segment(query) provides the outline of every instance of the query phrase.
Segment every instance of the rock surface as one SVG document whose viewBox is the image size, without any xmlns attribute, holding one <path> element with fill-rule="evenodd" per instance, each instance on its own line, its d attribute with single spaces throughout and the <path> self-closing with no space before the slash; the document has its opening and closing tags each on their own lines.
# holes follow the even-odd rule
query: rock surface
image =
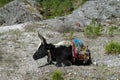
<svg viewBox="0 0 120 80">
<path fill-rule="evenodd" d="M 47 20 L 44 22 L 51 26 L 54 30 L 61 32 L 77 31 L 82 31 L 83 28 L 87 25 L 89 25 L 93 18 L 94 20 L 94 18 L 98 21 L 96 22 L 102 23 L 106 25 L 116 25 L 118 28 L 120 25 L 120 1 L 118 0 L 92 0 L 88 1 L 80 7 L 74 11 L 73 10 L 72 14 L 65 16 L 61 17 L 57 17 L 54 19 Z"/>
<path fill-rule="evenodd" d="M 44 23 L 49 25 L 53 30 L 61 32 L 79 31 L 82 31 L 83 28 L 91 22 L 93 18 L 97 18 L 95 19 L 99 22 L 101 22 L 106 25 L 115 24 L 118 28 L 120 24 L 120 1 L 118 0 L 117 1 L 111 0 L 92 0 L 88 1 L 80 7 L 74 11 L 69 15 L 61 17 L 57 17 L 53 19 L 45 20 L 43 21 Z M 0 9 L 0 25 L 9 25 L 22 23 L 32 21 L 38 21 L 42 20 L 42 15 L 40 15 L 36 7 L 36 3 L 32 0 L 28 1 L 29 0 L 24 0 L 18 1 L 20 0 L 16 0 L 12 2 Z"/>
<path fill-rule="evenodd" d="M 35 7 L 36 6 L 32 4 L 34 3 L 27 0 L 15 0 L 13 1 L 1 8 L 0 9 L 0 25 L 9 25 L 18 24 L 31 21 L 33 22 L 34 21 L 38 21 L 42 20 L 42 14 L 41 16 Z"/>
<path fill-rule="evenodd" d="M 82 6 L 77 9 L 78 10 L 72 11 L 74 12 L 70 15 L 69 16 L 74 19 L 77 19 L 79 23 L 80 22 L 82 24 L 86 25 L 90 23 L 90 21 L 94 18 L 98 19 L 100 22 L 105 22 L 103 21 L 109 20 L 111 21 L 112 19 L 116 19 L 120 18 L 120 1 L 118 0 L 91 0 L 93 1 L 88 1 Z M 120 23 L 119 24 L 120 26 Z"/>
</svg>

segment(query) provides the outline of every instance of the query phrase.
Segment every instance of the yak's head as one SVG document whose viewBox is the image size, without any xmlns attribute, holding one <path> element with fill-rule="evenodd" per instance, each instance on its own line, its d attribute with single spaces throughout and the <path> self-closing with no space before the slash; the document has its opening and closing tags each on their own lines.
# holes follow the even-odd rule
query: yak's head
<svg viewBox="0 0 120 80">
<path fill-rule="evenodd" d="M 47 54 L 48 56 L 48 50 L 52 47 L 50 46 L 54 46 L 51 44 L 47 44 L 46 39 L 38 33 L 38 35 L 42 42 L 41 43 L 37 51 L 34 53 L 33 58 L 35 60 L 45 57 Z"/>
</svg>

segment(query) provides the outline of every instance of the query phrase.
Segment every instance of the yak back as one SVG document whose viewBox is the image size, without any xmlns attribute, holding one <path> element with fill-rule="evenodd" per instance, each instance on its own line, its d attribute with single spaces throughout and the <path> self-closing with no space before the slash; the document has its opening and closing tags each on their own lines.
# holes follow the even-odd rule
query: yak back
<svg viewBox="0 0 120 80">
<path fill-rule="evenodd" d="M 53 48 L 53 46 L 51 50 L 50 49 L 52 59 L 60 58 L 65 59 L 70 59 L 72 56 L 72 46 L 71 45 L 67 46 L 62 45 L 58 46 Z"/>
</svg>

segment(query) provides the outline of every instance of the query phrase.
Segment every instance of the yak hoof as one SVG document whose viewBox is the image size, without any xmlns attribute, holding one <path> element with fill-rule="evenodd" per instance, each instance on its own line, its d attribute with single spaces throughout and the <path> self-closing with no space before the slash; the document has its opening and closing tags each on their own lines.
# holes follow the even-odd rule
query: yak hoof
<svg viewBox="0 0 120 80">
<path fill-rule="evenodd" d="M 62 64 L 60 63 L 58 64 L 57 62 L 56 66 L 58 67 L 62 67 Z"/>
<path fill-rule="evenodd" d="M 71 66 L 73 64 L 69 61 L 65 61 L 64 64 L 66 66 Z"/>
<path fill-rule="evenodd" d="M 51 62 L 47 62 L 50 64 L 54 64 L 53 61 L 49 61 Z"/>
</svg>

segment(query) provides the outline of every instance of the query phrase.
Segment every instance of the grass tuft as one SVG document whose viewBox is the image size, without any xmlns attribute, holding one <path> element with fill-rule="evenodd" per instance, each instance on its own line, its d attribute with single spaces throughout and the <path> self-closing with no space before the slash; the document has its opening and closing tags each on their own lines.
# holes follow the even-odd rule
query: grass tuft
<svg viewBox="0 0 120 80">
<path fill-rule="evenodd" d="M 105 47 L 106 54 L 120 54 L 120 43 L 112 41 L 110 41 Z"/>
<path fill-rule="evenodd" d="M 62 76 L 62 72 L 59 70 L 55 70 L 52 74 L 50 80 L 64 80 Z"/>
<path fill-rule="evenodd" d="M 88 25 L 86 27 L 84 31 L 85 36 L 88 38 L 96 38 L 102 34 L 102 30 L 101 32 L 102 28 L 102 25 L 99 23 L 98 23 L 93 19 L 91 23 Z"/>
<path fill-rule="evenodd" d="M 116 27 L 112 25 L 110 26 L 109 26 L 107 30 L 108 30 L 108 33 L 107 34 L 112 37 L 113 36 L 116 29 Z"/>
</svg>

